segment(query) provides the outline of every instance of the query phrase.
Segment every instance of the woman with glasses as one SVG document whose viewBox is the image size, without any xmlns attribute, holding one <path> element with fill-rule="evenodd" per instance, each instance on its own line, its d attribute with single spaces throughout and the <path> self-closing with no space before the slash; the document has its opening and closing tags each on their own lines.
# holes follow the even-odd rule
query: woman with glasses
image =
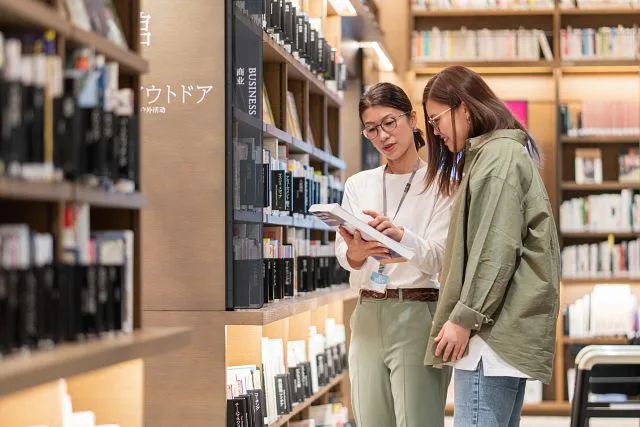
<svg viewBox="0 0 640 427">
<path fill-rule="evenodd" d="M 438 298 L 438 277 L 442 262 L 450 213 L 450 199 L 446 196 L 438 196 L 436 186 L 424 187 L 425 177 L 432 172 L 429 165 L 420 158 L 418 150 L 425 145 L 421 133 L 416 127 L 416 114 L 407 95 L 398 87 L 389 83 L 378 83 L 364 94 L 358 107 L 364 129 L 363 134 L 385 159 L 387 165 L 355 174 L 346 181 L 342 207 L 413 251 L 416 257 L 404 263 L 385 264 L 384 259 L 388 257 L 388 250 L 376 242 L 365 242 L 357 231 L 354 235 L 341 228 L 336 240 L 336 254 L 341 265 L 350 272 L 350 285 L 359 290 L 359 300 L 351 319 L 351 340 L 349 357 L 352 405 L 358 427 L 442 427 L 444 422 L 444 408 L 451 371 L 424 366 L 423 359 Z"/>
<path fill-rule="evenodd" d="M 454 365 L 454 426 L 511 427 L 519 425 L 527 378 L 550 382 L 555 349 L 555 335 L 557 315 L 560 255 L 556 229 L 548 196 L 538 170 L 539 156 L 535 141 L 478 74 L 464 67 L 454 66 L 445 69 L 433 77 L 425 87 L 423 95 L 424 114 L 428 123 L 429 161 L 432 167 L 441 167 L 444 173 L 439 177 L 429 169 L 426 185 L 436 183 L 442 193 L 456 193 L 449 230 L 442 276 L 442 291 L 430 336 L 424 363 L 429 366 Z M 454 181 L 442 177 L 454 176 Z"/>
</svg>

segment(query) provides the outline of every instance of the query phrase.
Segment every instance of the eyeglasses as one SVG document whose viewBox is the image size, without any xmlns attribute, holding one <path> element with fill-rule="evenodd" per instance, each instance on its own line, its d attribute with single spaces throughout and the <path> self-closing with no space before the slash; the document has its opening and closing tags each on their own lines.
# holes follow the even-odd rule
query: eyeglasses
<svg viewBox="0 0 640 427">
<path fill-rule="evenodd" d="M 428 118 L 428 122 L 431 127 L 433 128 L 434 132 L 438 132 L 439 130 L 439 118 L 444 114 L 452 109 L 453 107 L 448 108 L 448 109 L 443 111 L 435 116 L 431 118 Z"/>
<path fill-rule="evenodd" d="M 397 118 L 401 117 L 410 113 L 409 111 L 394 117 L 388 117 L 383 120 L 380 124 L 373 126 L 368 126 L 363 129 L 362 133 L 367 139 L 372 140 L 376 139 L 379 135 L 379 131 L 378 128 L 380 128 L 387 133 L 391 132 L 397 128 Z"/>
</svg>

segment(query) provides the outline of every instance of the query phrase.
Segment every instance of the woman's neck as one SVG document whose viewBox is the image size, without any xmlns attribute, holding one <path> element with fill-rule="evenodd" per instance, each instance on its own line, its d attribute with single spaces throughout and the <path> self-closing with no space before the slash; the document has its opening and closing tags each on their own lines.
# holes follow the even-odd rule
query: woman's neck
<svg viewBox="0 0 640 427">
<path fill-rule="evenodd" d="M 419 168 L 425 163 L 419 157 L 417 151 L 409 149 L 405 154 L 405 155 L 395 160 L 389 160 L 387 163 L 387 173 L 394 174 L 405 174 L 413 172 L 416 167 L 417 163 Z"/>
</svg>

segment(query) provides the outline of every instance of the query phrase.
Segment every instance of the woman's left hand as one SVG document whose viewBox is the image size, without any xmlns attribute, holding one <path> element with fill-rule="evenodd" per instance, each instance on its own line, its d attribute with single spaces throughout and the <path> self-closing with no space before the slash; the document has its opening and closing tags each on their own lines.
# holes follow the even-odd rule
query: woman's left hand
<svg viewBox="0 0 640 427">
<path fill-rule="evenodd" d="M 470 330 L 456 324 L 449 320 L 443 325 L 443 326 L 435 340 L 438 343 L 435 352 L 435 356 L 439 357 L 442 353 L 442 359 L 444 362 L 460 360 L 463 356 L 469 341 L 470 335 Z"/>
<path fill-rule="evenodd" d="M 394 240 L 400 242 L 404 235 L 404 229 L 400 227 L 394 225 L 389 218 L 374 211 L 368 210 L 364 210 L 363 213 L 373 218 L 374 219 L 367 224 L 376 229 Z"/>
</svg>

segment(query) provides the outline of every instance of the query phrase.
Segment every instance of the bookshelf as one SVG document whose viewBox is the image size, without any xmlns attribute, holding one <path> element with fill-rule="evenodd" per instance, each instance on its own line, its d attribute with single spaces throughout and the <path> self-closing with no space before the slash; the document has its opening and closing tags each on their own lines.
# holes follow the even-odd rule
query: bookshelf
<svg viewBox="0 0 640 427">
<path fill-rule="evenodd" d="M 165 354 L 189 343 L 189 330 L 185 328 L 148 328 L 142 323 L 141 298 L 143 287 L 140 217 L 142 209 L 149 204 L 140 178 L 137 104 L 140 76 L 149 70 L 148 62 L 140 54 L 138 41 L 140 1 L 114 1 L 113 5 L 127 49 L 117 44 L 105 35 L 82 28 L 82 23 L 69 17 L 63 0 L 24 0 L 18 2 L 1 0 L 0 5 L 0 31 L 4 36 L 2 67 L 17 59 L 27 65 L 36 39 L 42 42 L 46 30 L 55 32 L 51 45 L 44 49 L 42 60 L 47 62 L 42 85 L 45 98 L 42 119 L 37 113 L 37 104 L 23 94 L 22 107 L 36 111 L 34 122 L 25 121 L 20 124 L 43 132 L 30 134 L 32 138 L 13 142 L 31 146 L 28 153 L 12 151 L 15 147 L 0 137 L 0 235 L 0 239 L 34 251 L 21 265 L 10 264 L 7 256 L 0 268 L 4 291 L 0 302 L 3 312 L 3 330 L 0 340 L 0 411 L 3 425 L 62 425 L 65 392 L 70 395 L 73 412 L 92 411 L 98 424 L 111 423 L 132 427 L 144 425 L 143 379 L 147 360 L 160 354 Z M 80 77 L 65 76 L 78 92 L 61 87 L 57 94 L 53 88 L 57 85 L 64 86 L 62 72 L 73 66 L 69 58 L 81 51 L 88 64 L 94 65 L 100 55 L 111 69 L 108 74 L 112 87 L 95 90 L 103 97 L 119 97 L 119 102 L 131 112 L 113 109 L 113 104 L 80 105 L 78 94 L 87 88 L 79 86 Z M 81 120 L 90 109 L 93 117 L 105 120 L 94 134 L 100 138 L 92 143 L 103 145 L 106 154 L 93 157 L 87 135 L 94 130 Z M 91 244 L 102 254 L 106 240 L 112 242 L 118 260 L 95 257 L 87 250 Z M 13 280 L 22 285 L 17 291 L 18 310 L 5 298 Z M 19 55 L 8 61 L 5 53 L 9 41 L 20 41 Z M 53 107 L 58 100 L 68 103 L 65 115 Z M 90 302 L 93 297 L 98 311 L 89 310 L 92 304 L 81 305 L 81 297 Z M 21 73 L 18 85 L 33 84 Z M 54 61 L 59 59 L 61 68 L 56 80 Z M 38 145 L 42 145 L 42 157 L 36 155 Z M 59 125 L 66 117 L 69 121 L 64 128 Z M 119 69 L 117 75 L 112 71 L 115 63 Z M 93 65 L 84 72 L 94 72 Z"/>
<path fill-rule="evenodd" d="M 311 70 L 266 32 L 247 9 L 262 2 L 217 2 L 194 0 L 176 9 L 170 0 L 144 1 L 143 10 L 151 17 L 152 43 L 141 50 L 151 64 L 182 64 L 178 66 L 153 67 L 142 79 L 142 86 L 214 85 L 213 91 L 201 104 L 165 102 L 166 114 L 144 114 L 143 131 L 145 154 L 142 159 L 142 171 L 149 203 L 141 219 L 144 251 L 143 275 L 155 286 L 145 287 L 142 299 L 144 324 L 159 327 L 191 327 L 190 345 L 163 357 L 149 361 L 145 384 L 145 420 L 148 425 L 224 426 L 227 418 L 226 368 L 246 364 L 259 366 L 268 355 L 262 348 L 264 339 L 281 340 L 284 360 L 288 362 L 287 343 L 294 341 L 312 342 L 308 328 L 314 327 L 317 334 L 330 336 L 332 319 L 348 333 L 348 320 L 356 297 L 342 279 L 319 289 L 268 302 L 258 301 L 251 307 L 234 304 L 233 294 L 243 286 L 256 291 L 263 286 L 262 276 L 265 230 L 282 231 L 284 237 L 295 234 L 296 238 L 330 246 L 335 233 L 309 215 L 288 215 L 262 209 L 263 188 L 261 184 L 262 149 L 273 140 L 291 158 L 306 159 L 316 175 L 331 176 L 339 193 L 346 165 L 342 139 L 344 95 L 336 81 Z M 268 425 L 285 426 L 310 415 L 313 406 L 348 397 L 348 369 L 342 369 L 287 413 L 273 419 Z M 323 35 L 338 52 L 341 48 L 341 18 L 322 1 L 299 2 L 309 18 L 323 22 Z M 259 152 L 257 168 L 245 162 L 240 171 L 238 162 L 243 154 L 236 149 L 250 141 Z M 237 205 L 236 183 L 255 198 Z M 268 95 L 272 121 L 263 115 L 262 94 Z M 238 256 L 238 247 L 251 249 L 247 260 Z M 239 236 L 251 238 L 253 243 L 239 244 Z M 294 109 L 297 124 L 289 121 Z"/>
<path fill-rule="evenodd" d="M 581 8 L 564 6 L 565 2 L 551 2 L 540 8 L 468 9 L 438 8 L 442 2 L 412 1 L 410 24 L 413 31 L 430 31 L 437 26 L 443 33 L 465 27 L 470 30 L 535 29 L 543 30 L 551 55 L 546 56 L 541 45 L 532 59 L 453 59 L 416 57 L 416 34 L 409 36 L 412 44 L 410 68 L 407 78 L 415 108 L 421 111 L 422 90 L 430 77 L 448 65 L 461 64 L 478 71 L 503 100 L 527 100 L 527 126 L 536 138 L 544 156 L 541 173 L 556 213 L 557 225 L 560 221 L 562 203 L 572 198 L 596 195 L 619 194 L 625 189 L 638 193 L 640 182 L 620 182 L 618 156 L 621 151 L 640 147 L 640 134 L 627 129 L 614 134 L 610 131 L 583 133 L 562 132 L 561 106 L 566 104 L 573 115 L 589 103 L 603 100 L 623 101 L 640 107 L 640 57 L 632 56 L 582 58 L 567 56 L 562 39 L 565 28 L 594 28 L 619 25 L 631 27 L 640 10 L 636 7 L 614 6 Z M 552 384 L 544 387 L 542 403 L 524 406 L 523 413 L 533 415 L 569 415 L 571 405 L 566 399 L 566 369 L 572 366 L 569 349 L 576 345 L 623 343 L 627 340 L 619 337 L 576 338 L 563 336 L 563 320 L 560 312 L 557 340 L 557 353 Z M 600 284 L 631 285 L 632 291 L 637 294 L 640 278 L 625 274 L 596 277 L 566 275 L 561 282 L 561 306 L 572 304 Z M 639 239 L 640 232 L 624 228 L 596 229 L 579 229 L 559 230 L 562 248 L 606 241 L 612 236 L 614 245 Z M 576 182 L 575 165 L 576 149 L 600 149 L 602 158 L 602 182 Z M 613 108 L 601 110 L 600 115 L 610 116 Z M 640 110 L 632 114 L 640 121 Z"/>
</svg>

